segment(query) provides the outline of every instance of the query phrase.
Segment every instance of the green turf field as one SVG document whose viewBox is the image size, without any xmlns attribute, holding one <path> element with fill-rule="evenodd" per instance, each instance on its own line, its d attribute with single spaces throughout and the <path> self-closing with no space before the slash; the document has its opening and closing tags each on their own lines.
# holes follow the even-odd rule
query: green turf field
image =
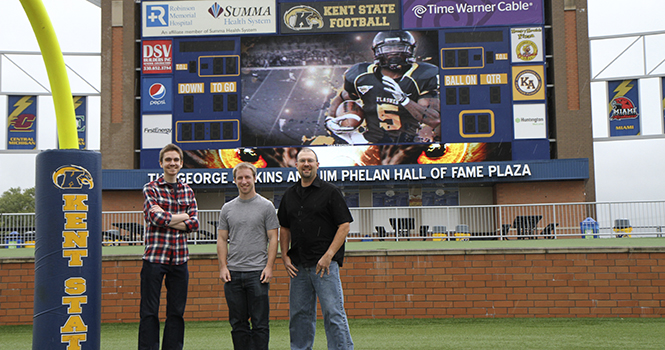
<svg viewBox="0 0 665 350">
<path fill-rule="evenodd" d="M 357 350 L 411 350 L 476 349 L 540 349 L 613 349 L 630 350 L 663 349 L 665 342 L 665 319 L 623 318 L 583 319 L 532 318 L 528 319 L 454 319 L 350 320 L 351 333 Z M 230 326 L 225 322 L 190 322 L 186 323 L 185 350 L 232 349 Z M 138 323 L 127 324 L 103 324 L 101 332 L 101 350 L 123 350 L 137 348 Z M 0 331 L 0 349 L 23 350 L 31 349 L 32 326 L 1 326 Z M 288 350 L 288 321 L 271 321 L 271 335 L 270 350 Z M 314 349 L 326 349 L 324 325 L 319 321 Z"/>
</svg>

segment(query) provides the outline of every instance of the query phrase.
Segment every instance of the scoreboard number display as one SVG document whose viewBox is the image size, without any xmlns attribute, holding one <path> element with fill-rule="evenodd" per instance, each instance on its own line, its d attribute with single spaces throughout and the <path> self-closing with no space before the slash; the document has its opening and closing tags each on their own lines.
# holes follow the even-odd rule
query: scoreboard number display
<svg viewBox="0 0 665 350">
<path fill-rule="evenodd" d="M 162 85 L 167 92 L 166 96 L 172 100 L 172 109 L 168 110 L 172 115 L 172 142 L 187 150 L 206 148 L 234 148 L 240 146 L 241 113 L 239 104 L 240 84 L 240 37 L 179 37 L 169 40 L 165 45 L 166 40 L 158 40 L 162 52 L 166 44 L 172 52 L 172 70 L 160 69 L 160 75 L 143 72 L 143 82 L 163 81 Z M 144 100 L 142 104 L 142 114 L 150 113 L 154 109 Z M 143 40 L 143 46 L 150 46 L 151 40 Z M 142 96 L 142 100 L 152 98 L 148 96 Z M 163 113 L 167 111 L 163 108 L 158 111 Z"/>
<path fill-rule="evenodd" d="M 509 139 L 513 130 L 509 126 L 512 114 L 508 76 L 510 71 L 509 52 L 510 48 L 508 28 L 486 28 L 482 30 L 441 30 L 439 36 L 441 51 L 442 109 L 442 139 L 451 142 L 491 142 Z"/>
<path fill-rule="evenodd" d="M 525 34 L 536 32 L 542 33 L 542 27 L 531 28 L 487 27 L 477 28 L 443 29 L 439 31 L 441 95 L 442 115 L 441 120 L 442 140 L 449 142 L 508 142 L 515 139 L 514 124 L 514 105 L 534 99 L 545 100 L 544 72 L 542 54 L 542 36 L 537 38 Z M 540 94 L 534 98 L 513 93 L 515 86 L 528 86 L 517 74 L 526 75 L 521 69 L 522 63 L 537 64 L 542 68 L 527 70 L 528 75 L 534 73 L 539 77 L 531 79 L 537 84 Z M 516 40 L 514 33 L 518 33 L 532 40 Z M 540 50 L 541 56 L 527 55 Z M 527 87 L 517 90 L 527 95 Z M 530 89 L 533 84 L 531 80 L 527 82 Z"/>
</svg>

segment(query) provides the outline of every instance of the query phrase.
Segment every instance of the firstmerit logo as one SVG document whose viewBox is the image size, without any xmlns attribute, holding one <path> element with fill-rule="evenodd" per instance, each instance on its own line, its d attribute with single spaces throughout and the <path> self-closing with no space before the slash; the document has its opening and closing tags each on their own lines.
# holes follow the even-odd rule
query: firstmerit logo
<svg viewBox="0 0 665 350">
<path fill-rule="evenodd" d="M 147 5 L 146 12 L 146 27 L 168 27 L 168 5 Z"/>
</svg>

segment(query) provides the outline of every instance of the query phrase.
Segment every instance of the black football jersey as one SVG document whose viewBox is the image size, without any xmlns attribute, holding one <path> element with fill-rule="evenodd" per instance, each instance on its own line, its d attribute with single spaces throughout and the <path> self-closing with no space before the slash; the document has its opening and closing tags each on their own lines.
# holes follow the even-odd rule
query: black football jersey
<svg viewBox="0 0 665 350">
<path fill-rule="evenodd" d="M 352 99 L 362 99 L 367 129 L 363 135 L 370 143 L 392 143 L 413 142 L 419 128 L 419 122 L 394 98 L 392 94 L 384 90 L 379 66 L 373 63 L 358 63 L 349 68 L 344 74 L 345 82 L 344 89 L 349 93 Z M 401 79 L 396 79 L 403 92 L 407 94 L 411 100 L 415 102 L 424 97 L 437 97 L 439 88 L 438 68 L 432 64 L 424 63 L 413 63 Z"/>
</svg>

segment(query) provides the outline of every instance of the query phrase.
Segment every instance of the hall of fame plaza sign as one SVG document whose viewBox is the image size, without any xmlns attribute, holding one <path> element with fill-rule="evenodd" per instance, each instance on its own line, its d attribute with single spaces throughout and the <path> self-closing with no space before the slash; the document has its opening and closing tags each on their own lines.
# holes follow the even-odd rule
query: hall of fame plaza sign
<svg viewBox="0 0 665 350">
<path fill-rule="evenodd" d="M 482 163 L 409 165 L 351 167 L 323 167 L 318 169 L 318 174 L 321 179 L 338 184 L 349 185 L 358 185 L 362 183 L 389 184 L 404 182 L 439 183 L 486 182 L 525 181 L 539 181 L 555 177 L 559 179 L 588 179 L 588 159 L 567 159 L 561 163 L 572 163 L 563 167 L 569 170 L 567 174 L 555 169 L 553 161 L 507 162 L 486 162 Z M 179 175 L 179 179 L 194 187 L 215 187 L 233 184 L 232 169 L 184 169 Z M 295 168 L 257 169 L 257 185 L 289 185 L 299 181 L 299 174 Z M 154 180 L 162 175 L 159 171 L 145 171 L 138 183 L 144 183 Z"/>
</svg>

